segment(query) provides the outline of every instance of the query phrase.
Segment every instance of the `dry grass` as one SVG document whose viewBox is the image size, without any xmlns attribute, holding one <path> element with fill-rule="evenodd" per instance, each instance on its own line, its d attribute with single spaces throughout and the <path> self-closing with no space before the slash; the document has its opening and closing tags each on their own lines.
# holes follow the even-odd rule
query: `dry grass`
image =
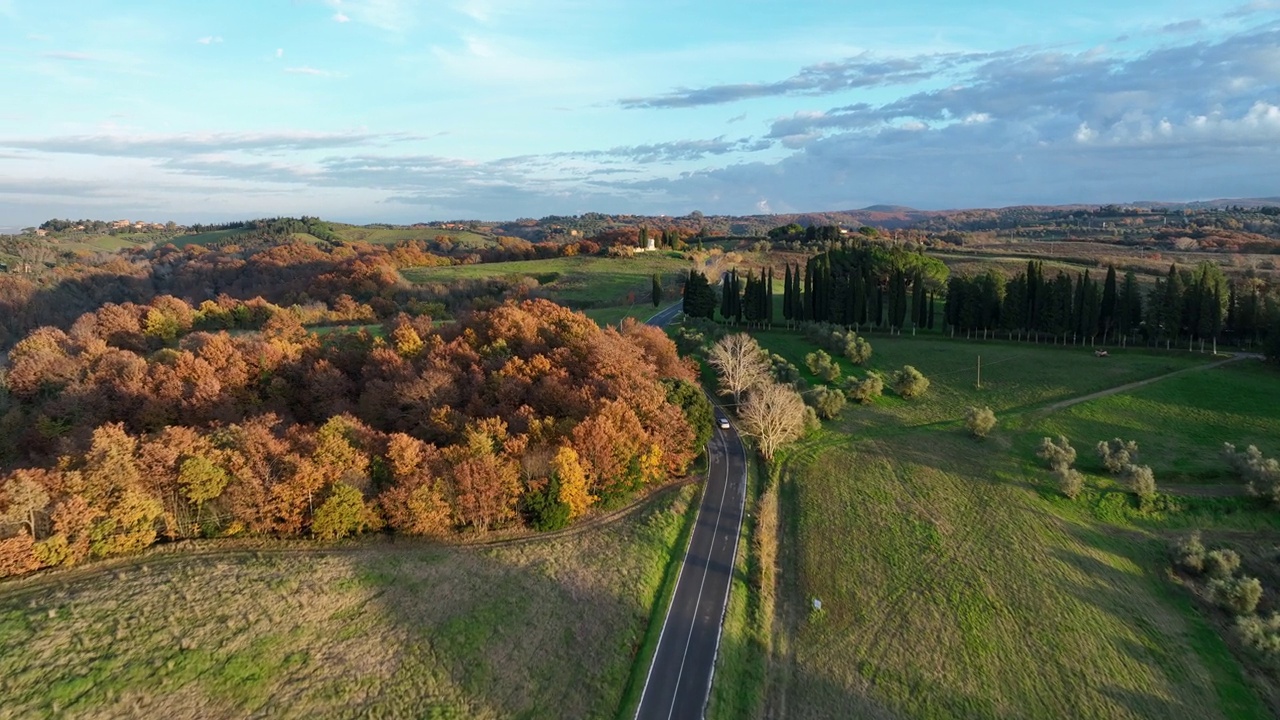
<svg viewBox="0 0 1280 720">
<path fill-rule="evenodd" d="M 490 548 L 454 548 L 412 543 L 380 548 L 153 558 L 34 593 L 0 587 L 0 696 L 6 698 L 0 715 L 27 717 L 458 717 L 613 717 L 694 488 L 688 487 L 611 526 L 545 541 Z"/>
</svg>

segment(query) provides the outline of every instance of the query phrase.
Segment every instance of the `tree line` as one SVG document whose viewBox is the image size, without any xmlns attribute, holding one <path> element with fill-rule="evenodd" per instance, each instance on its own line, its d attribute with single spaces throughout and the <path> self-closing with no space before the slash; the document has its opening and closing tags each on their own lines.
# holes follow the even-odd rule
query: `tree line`
<svg viewBox="0 0 1280 720">
<path fill-rule="evenodd" d="M 815 322 L 862 328 L 878 327 L 899 331 L 908 327 L 934 327 L 933 301 L 936 291 L 947 279 L 948 269 L 939 261 L 922 254 L 862 241 L 844 240 L 809 259 L 802 267 L 788 264 L 783 270 L 782 315 L 789 323 Z M 723 319 L 751 325 L 773 323 L 773 270 L 767 269 L 758 277 L 750 270 L 744 280 L 736 269 L 723 277 L 720 294 L 700 271 L 691 271 L 685 282 L 685 312 L 690 315 L 714 319 L 717 307 Z"/>
<path fill-rule="evenodd" d="M 1121 278 L 1111 266 L 1100 280 L 1088 270 L 1073 276 L 1060 269 L 1052 278 L 1046 276 L 1042 261 L 1029 261 L 1025 269 L 1008 281 L 995 270 L 971 277 L 951 277 L 946 290 L 944 316 L 947 327 L 954 333 L 970 335 L 1000 332 L 1021 339 L 1071 343 L 1137 343 L 1165 347 L 1224 342 L 1245 347 L 1280 341 L 1280 298 L 1264 280 L 1248 277 L 1229 280 L 1216 264 L 1205 262 L 1193 268 L 1170 266 L 1168 272 L 1144 288 L 1131 270 Z"/>
</svg>

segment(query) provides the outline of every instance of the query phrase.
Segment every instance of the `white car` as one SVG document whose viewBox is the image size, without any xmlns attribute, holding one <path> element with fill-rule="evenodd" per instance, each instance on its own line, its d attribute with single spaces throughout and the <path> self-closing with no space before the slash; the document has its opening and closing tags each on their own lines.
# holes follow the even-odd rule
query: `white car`
<svg viewBox="0 0 1280 720">
<path fill-rule="evenodd" d="M 720 416 L 718 420 L 719 427 L 722 429 L 730 429 L 730 423 L 727 417 Z"/>
</svg>

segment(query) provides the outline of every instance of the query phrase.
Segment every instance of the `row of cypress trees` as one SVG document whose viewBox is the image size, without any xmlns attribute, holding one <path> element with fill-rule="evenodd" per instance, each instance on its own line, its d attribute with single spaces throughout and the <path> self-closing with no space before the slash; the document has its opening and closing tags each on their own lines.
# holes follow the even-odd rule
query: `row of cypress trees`
<svg viewBox="0 0 1280 720">
<path fill-rule="evenodd" d="M 1075 342 L 1144 342 L 1168 347 L 1186 342 L 1227 340 L 1250 346 L 1260 340 L 1272 320 L 1280 320 L 1280 307 L 1258 282 L 1248 279 L 1228 281 L 1219 266 L 1205 262 L 1192 269 L 1173 266 L 1144 293 L 1133 271 L 1127 271 L 1121 281 L 1111 266 L 1100 283 L 1088 270 L 1073 277 L 1060 269 L 1053 278 L 1046 278 L 1042 261 L 1029 261 L 1025 270 L 1007 282 L 994 270 L 974 277 L 954 277 L 948 282 L 944 314 L 946 325 L 954 331 L 967 334 L 1001 331 L 1020 338 Z"/>
</svg>

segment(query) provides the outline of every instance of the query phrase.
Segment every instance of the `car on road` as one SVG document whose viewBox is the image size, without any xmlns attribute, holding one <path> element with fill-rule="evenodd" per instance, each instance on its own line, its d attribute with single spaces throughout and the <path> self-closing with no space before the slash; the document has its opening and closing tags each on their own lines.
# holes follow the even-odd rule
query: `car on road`
<svg viewBox="0 0 1280 720">
<path fill-rule="evenodd" d="M 722 415 L 718 419 L 718 424 L 721 429 L 730 429 L 730 424 L 728 418 Z"/>
</svg>

